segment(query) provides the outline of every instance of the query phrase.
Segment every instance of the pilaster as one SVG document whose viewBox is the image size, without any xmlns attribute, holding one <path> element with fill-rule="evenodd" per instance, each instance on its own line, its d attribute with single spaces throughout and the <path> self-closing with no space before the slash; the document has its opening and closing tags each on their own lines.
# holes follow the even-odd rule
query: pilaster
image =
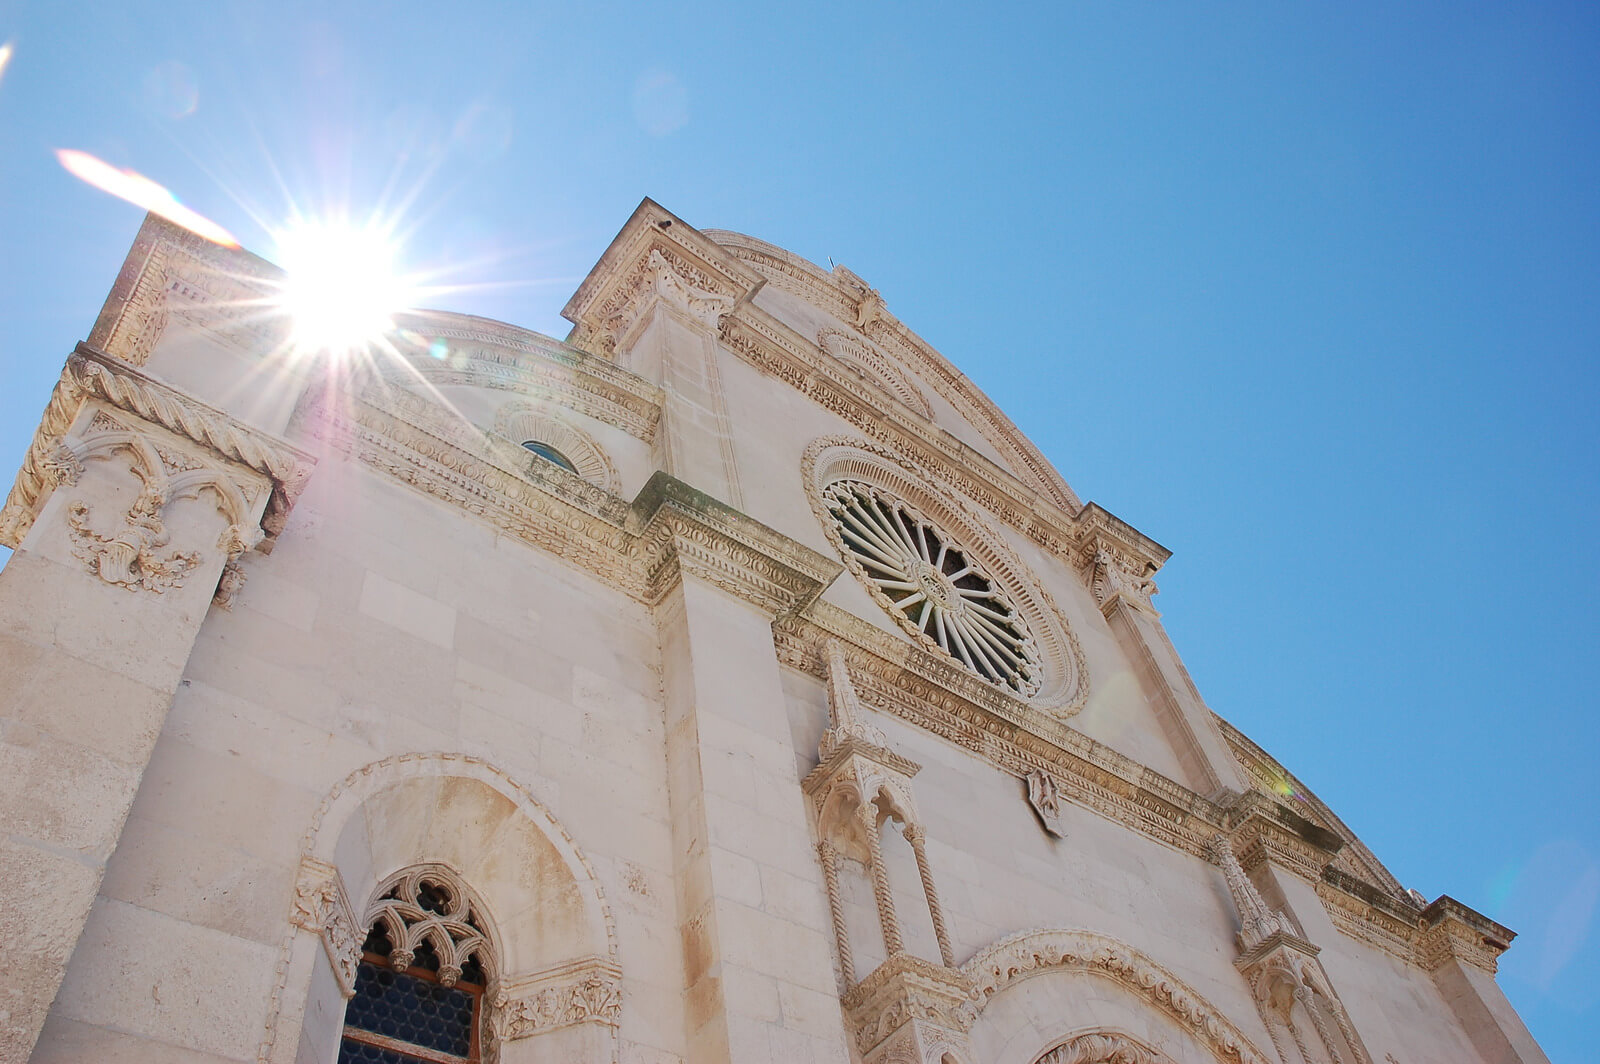
<svg viewBox="0 0 1600 1064">
<path fill-rule="evenodd" d="M 841 567 L 660 473 L 637 502 L 648 558 L 648 580 L 660 637 L 675 878 L 684 963 L 687 1059 L 710 1064 L 812 1060 L 846 1064 L 848 1058 L 829 956 L 829 920 L 795 771 L 796 764 L 772 634 L 772 619 L 813 599 Z M 769 891 L 767 883 L 814 882 L 815 892 Z"/>
<path fill-rule="evenodd" d="M 0 538 L 16 549 L 0 577 L 0 675 L 0 817 L 8 826 L 0 859 L 16 894 L 0 913 L 0 932 L 11 945 L 11 978 L 0 993 L 0 1059 L 24 1060 L 31 1050 L 85 921 L 204 617 L 230 563 L 247 549 L 269 545 L 312 466 L 308 456 L 164 385 L 124 362 L 81 346 L 70 358 L 0 519 Z"/>
</svg>

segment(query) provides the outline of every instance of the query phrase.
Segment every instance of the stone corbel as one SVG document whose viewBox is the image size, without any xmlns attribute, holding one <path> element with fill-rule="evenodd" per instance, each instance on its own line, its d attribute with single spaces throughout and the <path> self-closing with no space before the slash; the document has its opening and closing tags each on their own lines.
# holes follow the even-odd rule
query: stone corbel
<svg viewBox="0 0 1600 1064">
<path fill-rule="evenodd" d="M 358 924 L 337 867 L 313 858 L 304 856 L 300 867 L 291 917 L 291 924 L 318 935 L 342 994 L 347 999 L 353 997 L 364 935 Z"/>
<path fill-rule="evenodd" d="M 583 1023 L 594 1023 L 616 1028 L 620 1020 L 621 1006 L 620 968 L 614 963 L 601 957 L 588 957 L 562 964 L 530 976 L 507 981 L 501 985 L 495 997 L 493 1017 L 497 1040 L 505 1042 Z"/>
</svg>

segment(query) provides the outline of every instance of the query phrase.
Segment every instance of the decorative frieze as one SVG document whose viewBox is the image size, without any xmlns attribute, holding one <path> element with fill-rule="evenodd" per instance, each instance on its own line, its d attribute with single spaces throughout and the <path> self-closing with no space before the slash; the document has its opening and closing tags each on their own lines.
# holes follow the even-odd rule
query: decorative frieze
<svg viewBox="0 0 1600 1064">
<path fill-rule="evenodd" d="M 512 985 L 501 987 L 495 998 L 493 1020 L 499 1041 L 509 1041 L 583 1023 L 594 1023 L 615 1027 L 619 1024 L 622 1002 L 620 972 L 615 963 L 596 957 L 568 963 Z"/>
</svg>

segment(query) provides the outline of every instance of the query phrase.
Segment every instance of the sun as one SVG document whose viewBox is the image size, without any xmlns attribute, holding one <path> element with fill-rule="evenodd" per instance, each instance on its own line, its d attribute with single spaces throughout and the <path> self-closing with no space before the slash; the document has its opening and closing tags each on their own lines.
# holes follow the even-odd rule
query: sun
<svg viewBox="0 0 1600 1064">
<path fill-rule="evenodd" d="M 390 233 L 381 225 L 353 225 L 345 221 L 297 221 L 272 234 L 277 252 L 277 263 L 286 272 L 277 301 L 292 322 L 292 343 L 297 352 L 313 354 L 363 352 L 394 329 L 393 315 L 410 307 L 415 293 L 397 268 L 398 246 Z"/>
</svg>

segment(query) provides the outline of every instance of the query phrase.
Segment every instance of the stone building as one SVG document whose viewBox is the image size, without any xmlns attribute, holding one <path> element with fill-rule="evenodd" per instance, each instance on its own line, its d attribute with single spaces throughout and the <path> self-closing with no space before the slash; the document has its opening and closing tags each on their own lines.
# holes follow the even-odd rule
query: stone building
<svg viewBox="0 0 1600 1064">
<path fill-rule="evenodd" d="M 825 271 L 759 239 L 695 228 L 645 200 L 567 303 L 565 341 L 461 314 L 409 313 L 365 360 L 294 354 L 270 264 L 147 220 L 88 339 L 70 355 L 0 517 L 0 540 L 16 548 L 0 579 L 0 699 L 8 978 L 0 989 L 0 1059 L 44 1062 L 403 1061 L 888 1064 L 1500 1064 L 1546 1060 L 1493 980 L 1512 932 L 1455 901 L 1415 896 L 1287 769 L 1205 706 L 1150 602 L 1167 549 L 1073 490 L 997 409 L 845 267 Z"/>
</svg>

